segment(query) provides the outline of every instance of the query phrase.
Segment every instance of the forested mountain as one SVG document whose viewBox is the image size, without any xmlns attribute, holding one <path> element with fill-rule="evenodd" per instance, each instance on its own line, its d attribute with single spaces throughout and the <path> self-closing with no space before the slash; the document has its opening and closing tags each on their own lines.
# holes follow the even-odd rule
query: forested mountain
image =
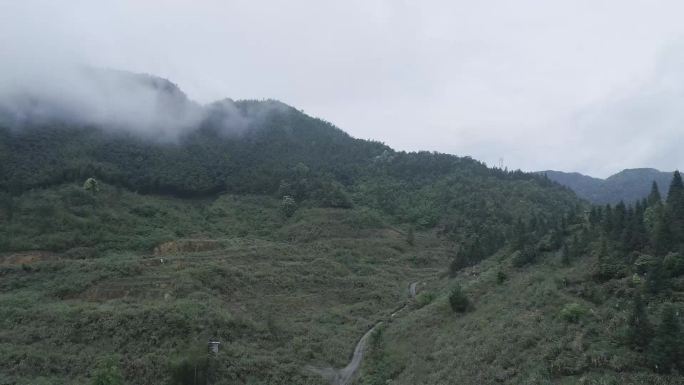
<svg viewBox="0 0 684 385">
<path fill-rule="evenodd" d="M 132 119 L 111 119 L 111 113 L 133 108 L 125 103 L 102 114 L 75 114 L 75 105 L 53 105 L 51 99 L 24 95 L 5 109 L 0 130 L 0 358 L 0 384 L 322 384 L 327 381 L 309 367 L 344 367 L 356 341 L 381 319 L 386 321 L 369 340 L 368 355 L 355 382 L 364 384 L 519 383 L 678 383 L 678 352 L 665 338 L 680 342 L 679 322 L 671 313 L 681 286 L 681 180 L 676 178 L 664 203 L 654 191 L 645 203 L 590 208 L 570 190 L 542 175 L 489 168 L 474 159 L 431 152 L 400 153 L 379 142 L 355 139 L 333 125 L 277 101 L 221 101 L 203 106 L 190 101 L 173 83 L 153 77 L 115 73 L 127 79 L 125 88 L 111 78 L 93 89 L 107 91 L 104 100 L 118 102 L 130 91 L 144 87 L 147 118 L 139 125 Z M 635 333 L 635 324 L 645 319 L 660 330 L 651 335 Z M 154 114 L 167 111 L 172 104 L 175 115 L 169 128 Z M 219 353 L 207 355 L 206 344 L 209 339 L 221 341 Z M 418 296 L 407 301 L 407 288 L 411 282 Z M 628 313 L 629 306 L 646 306 L 648 311 Z"/>
<path fill-rule="evenodd" d="M 614 204 L 621 201 L 632 202 L 648 196 L 650 183 L 655 181 L 662 191 L 666 190 L 672 178 L 672 172 L 664 172 L 650 168 L 639 168 L 637 169 L 626 169 L 605 179 L 596 178 L 577 173 L 569 173 L 549 170 L 540 172 L 550 179 L 570 188 L 579 196 L 595 204 Z"/>
<path fill-rule="evenodd" d="M 133 191 L 180 197 L 209 197 L 224 193 L 241 194 L 264 194 L 278 198 L 291 197 L 296 203 L 345 208 L 357 204 L 375 209 L 421 228 L 440 227 L 441 231 L 477 244 L 491 252 L 502 245 L 517 220 L 532 221 L 539 226 L 555 222 L 578 206 L 570 192 L 538 175 L 492 169 L 475 160 L 451 155 L 425 152 L 414 153 L 396 152 L 381 143 L 356 139 L 327 122 L 310 117 L 295 109 L 276 101 L 237 101 L 225 100 L 202 107 L 201 117 L 193 127 L 187 127 L 173 140 L 157 140 L 141 133 L 147 127 L 124 127 L 106 120 L 99 125 L 78 123 L 78 119 L 46 121 L 44 116 L 39 119 L 22 119 L 20 123 L 1 127 L 3 167 L 0 174 L 0 189 L 16 195 L 33 188 L 43 188 L 92 178 Z M 150 81 L 147 76 L 131 75 L 160 94 L 160 100 L 167 101 L 168 95 L 183 95 L 180 91 L 163 80 Z"/>
</svg>

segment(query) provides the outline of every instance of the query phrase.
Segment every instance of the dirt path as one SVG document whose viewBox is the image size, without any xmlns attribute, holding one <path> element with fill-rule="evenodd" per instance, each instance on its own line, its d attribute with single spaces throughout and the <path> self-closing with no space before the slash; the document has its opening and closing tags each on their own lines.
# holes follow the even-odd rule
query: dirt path
<svg viewBox="0 0 684 385">
<path fill-rule="evenodd" d="M 418 282 L 414 282 L 409 285 L 409 294 L 411 298 L 415 298 L 416 296 L 416 289 Z"/>
<path fill-rule="evenodd" d="M 383 323 L 383 320 L 374 325 L 371 329 L 366 332 L 357 343 L 350 361 L 344 368 L 339 369 L 335 369 L 331 367 L 320 368 L 309 365 L 304 370 L 315 373 L 323 377 L 332 385 L 350 385 L 354 377 L 357 373 L 363 358 L 367 344 L 368 339 L 375 329 Z M 418 282 L 414 282 L 409 285 L 409 294 L 410 298 L 415 298 L 416 294 L 416 289 Z M 404 305 L 391 314 L 391 318 L 393 318 L 407 307 L 407 304 Z"/>
</svg>

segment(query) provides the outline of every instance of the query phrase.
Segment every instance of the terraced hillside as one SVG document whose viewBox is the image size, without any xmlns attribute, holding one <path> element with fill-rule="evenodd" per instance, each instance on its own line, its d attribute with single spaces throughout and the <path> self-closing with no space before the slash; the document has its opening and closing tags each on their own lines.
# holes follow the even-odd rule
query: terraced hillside
<svg viewBox="0 0 684 385">
<path fill-rule="evenodd" d="M 87 383 L 99 358 L 113 354 L 129 383 L 165 384 L 187 364 L 206 369 L 216 383 L 320 384 L 323 380 L 302 370 L 309 363 L 344 365 L 356 340 L 369 326 L 405 301 L 405 288 L 410 280 L 435 276 L 447 265 L 448 246 L 431 232 L 418 232 L 414 246 L 407 244 L 404 231 L 368 220 L 365 211 L 309 208 L 300 211 L 269 240 L 248 235 L 209 239 L 210 233 L 194 234 L 197 238 L 165 242 L 164 250 L 146 253 L 111 250 L 102 253 L 90 248 L 77 248 L 65 253 L 32 251 L 4 253 L 0 263 L 0 316 L 2 326 L 0 334 L 0 371 L 4 382 L 26 384 L 62 384 Z M 250 207 L 250 198 L 222 197 L 211 208 L 234 212 Z M 207 365 L 204 351 L 207 341 L 213 338 L 222 342 L 220 352 Z M 199 206 L 203 203 L 178 203 L 181 210 Z M 159 198 L 143 197 L 150 203 Z"/>
</svg>

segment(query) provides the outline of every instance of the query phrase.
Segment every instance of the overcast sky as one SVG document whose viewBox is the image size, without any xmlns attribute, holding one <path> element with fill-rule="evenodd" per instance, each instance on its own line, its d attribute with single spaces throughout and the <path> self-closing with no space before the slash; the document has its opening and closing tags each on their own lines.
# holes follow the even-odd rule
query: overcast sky
<svg viewBox="0 0 684 385">
<path fill-rule="evenodd" d="M 371 0 L 207 1 L 136 0 L 118 1 L 70 1 L 0 0 L 0 70 L 7 74 L 20 68 L 39 68 L 51 76 L 58 76 L 59 63 L 77 63 L 156 74 L 174 81 L 192 98 L 203 103 L 218 99 L 275 98 L 331 122 L 356 137 L 379 140 L 399 150 L 430 150 L 471 156 L 495 166 L 502 157 L 507 167 L 527 170 L 556 169 L 605 176 L 628 167 L 654 167 L 669 171 L 684 164 L 684 17 L 684 1 L 626 0 L 375 1 Z"/>
</svg>

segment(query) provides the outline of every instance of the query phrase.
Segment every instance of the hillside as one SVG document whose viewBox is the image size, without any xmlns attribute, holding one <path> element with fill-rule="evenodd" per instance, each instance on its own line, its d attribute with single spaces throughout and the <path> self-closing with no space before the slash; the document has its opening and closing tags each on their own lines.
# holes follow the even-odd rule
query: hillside
<svg viewBox="0 0 684 385">
<path fill-rule="evenodd" d="M 66 114 L 6 118 L 0 130 L 0 356 L 0 382 L 22 384 L 85 384 L 108 371 L 119 372 L 126 383 L 186 384 L 209 379 L 215 384 L 321 384 L 325 380 L 303 369 L 309 364 L 343 366 L 356 340 L 374 323 L 405 302 L 408 283 L 438 278 L 447 271 L 477 264 L 521 234 L 521 223 L 530 239 L 552 238 L 565 219 L 581 207 L 572 192 L 537 175 L 491 169 L 474 160 L 445 154 L 397 152 L 380 143 L 352 138 L 336 127 L 276 101 L 222 101 L 204 106 L 195 126 L 182 128 L 173 136 L 154 137 L 147 126 L 129 126 L 117 121 L 88 121 Z M 144 83 L 166 101 L 169 83 L 160 80 Z M 222 341 L 220 353 L 207 361 L 206 342 L 213 338 Z M 50 105 L 38 111 L 55 110 Z"/>
<path fill-rule="evenodd" d="M 427 283 L 408 316 L 392 321 L 374 340 L 364 371 L 364 384 L 381 384 L 390 379 L 395 384 L 448 383 L 455 377 L 462 383 L 494 384 L 499 383 L 532 384 L 681 384 L 684 367 L 682 323 L 680 313 L 684 300 L 684 182 L 676 171 L 664 199 L 656 191 L 646 199 L 633 203 L 592 207 L 588 215 L 571 218 L 565 228 L 563 246 L 558 250 L 537 250 L 533 258 L 521 258 L 520 250 L 504 249 L 476 266 L 456 272 L 451 280 L 432 280 Z"/>
<path fill-rule="evenodd" d="M 136 126 L 133 120 L 84 119 L 68 108 L 49 105 L 30 111 L 48 111 L 38 117 L 13 107 L 0 128 L 0 359 L 0 384 L 325 384 L 325 378 L 309 368 L 345 368 L 359 338 L 376 324 L 353 384 L 468 384 L 681 383 L 675 353 L 663 340 L 661 314 L 684 298 L 680 250 L 684 244 L 684 188 L 675 187 L 664 201 L 654 196 L 633 206 L 588 207 L 568 189 L 538 174 L 492 169 L 471 158 L 428 152 L 398 152 L 379 142 L 356 139 L 331 124 L 276 101 L 221 101 L 203 106 L 186 99 L 172 82 L 136 75 L 128 80 L 155 96 L 154 112 L 170 95 L 193 115 L 160 137 L 156 117 Z M 621 334 L 630 324 L 629 308 L 643 291 L 649 319 L 657 330 L 634 349 Z M 206 354 L 209 339 L 222 342 L 218 354 Z M 411 282 L 418 292 L 415 298 L 408 296 Z M 679 342 L 682 335 L 673 332 L 670 340 Z M 672 351 L 658 356 L 659 345 Z"/>
<path fill-rule="evenodd" d="M 573 190 L 578 196 L 595 204 L 615 204 L 621 201 L 630 202 L 645 198 L 649 193 L 652 182 L 656 182 L 661 191 L 666 191 L 672 178 L 672 172 L 664 172 L 649 168 L 640 168 L 638 169 L 626 169 L 605 179 L 596 178 L 577 173 L 569 173 L 549 170 L 540 172 L 540 174 L 545 174 L 548 178 Z"/>
</svg>

